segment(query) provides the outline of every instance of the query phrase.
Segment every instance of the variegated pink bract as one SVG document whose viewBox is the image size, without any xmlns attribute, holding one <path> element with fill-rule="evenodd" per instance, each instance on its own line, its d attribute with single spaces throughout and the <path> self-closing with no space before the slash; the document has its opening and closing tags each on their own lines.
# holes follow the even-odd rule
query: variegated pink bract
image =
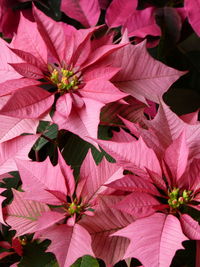
<svg viewBox="0 0 200 267">
<path fill-rule="evenodd" d="M 80 0 L 76 1 L 70 0 L 62 0 L 61 3 L 61 9 L 65 14 L 74 19 L 78 21 L 84 26 L 87 28 L 88 27 L 94 26 L 97 24 L 100 14 L 99 0 L 90 0 L 89 2 L 86 0 Z"/>
<path fill-rule="evenodd" d="M 25 2 L 29 2 L 25 0 L 0 0 L 0 32 L 2 32 L 4 36 L 8 38 L 12 38 L 14 33 L 16 33 L 20 17 L 20 11 L 15 7 L 18 7 L 20 3 Z M 22 11 L 25 16 L 29 19 L 32 20 L 33 18 L 31 11 L 31 9 L 30 8 Z"/>
</svg>

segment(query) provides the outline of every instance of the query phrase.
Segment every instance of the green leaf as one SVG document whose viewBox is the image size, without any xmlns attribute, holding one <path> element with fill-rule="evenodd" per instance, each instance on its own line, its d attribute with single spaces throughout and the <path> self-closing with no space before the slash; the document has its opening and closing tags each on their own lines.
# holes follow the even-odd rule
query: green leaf
<svg viewBox="0 0 200 267">
<path fill-rule="evenodd" d="M 58 261 L 51 261 L 51 262 L 45 265 L 44 267 L 59 267 L 58 263 L 56 262 Z"/>
<path fill-rule="evenodd" d="M 91 148 L 93 157 L 97 165 L 98 164 L 99 164 L 104 156 L 106 157 L 108 161 L 114 162 L 113 158 L 106 153 L 106 152 L 102 150 L 102 151 L 97 150 L 94 146 L 78 137 L 77 135 L 71 134 L 67 140 L 62 153 L 65 160 L 66 160 L 67 164 L 71 165 L 74 170 L 74 174 L 76 178 L 77 177 L 79 173 L 80 167 L 89 149 Z"/>
<path fill-rule="evenodd" d="M 98 261 L 94 258 L 88 255 L 87 255 L 83 257 L 78 259 L 71 267 L 90 267 L 88 266 L 95 267 L 99 267 L 99 265 Z"/>
<path fill-rule="evenodd" d="M 53 19 L 57 21 L 60 20 L 61 17 L 60 4 L 61 1 L 59 0 L 49 0 L 51 1 L 37 0 L 39 1 L 35 2 L 38 7 L 47 15 L 49 16 Z"/>
<path fill-rule="evenodd" d="M 55 124 L 49 125 L 49 122 L 47 125 L 46 122 L 43 123 L 45 124 L 42 124 L 40 122 L 39 128 L 37 129 L 44 133 L 42 134 L 47 137 L 47 139 L 43 137 L 41 137 L 39 138 L 34 146 L 34 150 L 38 151 L 45 145 L 49 142 L 48 139 L 52 139 L 52 140 L 56 138 L 58 133 L 58 126 Z"/>
<path fill-rule="evenodd" d="M 56 267 L 56 265 L 49 265 L 52 263 L 56 263 L 54 255 L 51 253 L 45 253 L 45 251 L 50 242 L 51 241 L 44 241 L 40 243 L 36 242 L 38 241 L 34 241 L 30 243 L 26 243 L 28 244 L 24 246 L 23 253 L 24 251 L 23 256 L 19 264 L 17 265 L 20 267 L 26 267 L 24 266 L 31 267 L 48 267 L 46 266 Z"/>
<path fill-rule="evenodd" d="M 46 121 L 40 121 L 38 127 L 37 128 L 37 132 L 41 133 L 42 132 L 46 130 L 46 129 L 50 124 L 50 122 Z"/>
</svg>

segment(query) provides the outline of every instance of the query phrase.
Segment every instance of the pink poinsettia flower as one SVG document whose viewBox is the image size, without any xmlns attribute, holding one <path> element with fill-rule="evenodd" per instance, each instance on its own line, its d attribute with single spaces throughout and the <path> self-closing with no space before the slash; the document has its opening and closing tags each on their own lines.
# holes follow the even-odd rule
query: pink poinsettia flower
<svg viewBox="0 0 200 267">
<path fill-rule="evenodd" d="M 98 195 L 110 194 L 114 190 L 106 188 L 105 184 L 114 181 L 123 177 L 123 169 L 117 165 L 109 163 L 104 159 L 97 167 L 90 152 L 86 157 L 81 167 L 79 181 L 76 187 L 71 168 L 66 164 L 59 153 L 59 164 L 54 167 L 48 159 L 43 162 L 35 162 L 16 160 L 22 181 L 22 188 L 25 192 L 14 191 L 14 199 L 12 203 L 5 208 L 5 221 L 16 231 L 16 237 L 25 234 L 35 232 L 35 238 L 50 239 L 52 242 L 47 251 L 54 252 L 60 265 L 61 266 L 69 267 L 78 258 L 87 255 L 95 256 L 96 247 L 92 245 L 92 238 L 88 228 L 81 224 L 82 219 L 86 217 L 95 217 L 96 211 L 100 212 Z M 99 244 L 98 253 L 103 249 L 103 245 L 108 240 L 108 235 L 101 237 L 101 242 Z M 129 220 L 124 218 L 118 221 L 124 226 L 133 220 L 132 216 L 128 216 Z M 97 238 L 105 231 L 105 227 L 109 227 L 108 223 L 100 230 L 96 226 Z M 109 226 L 113 234 L 115 227 L 113 223 Z M 101 259 L 106 256 L 102 252 Z M 103 213 L 106 213 L 106 208 L 104 208 Z M 115 240 L 119 242 L 118 238 L 113 238 Z M 124 251 L 120 255 L 122 259 Z M 107 256 L 107 260 L 113 261 Z M 127 240 L 124 244 L 127 246 Z M 119 254 L 115 259 L 119 258 Z"/>
<path fill-rule="evenodd" d="M 199 184 L 200 164 L 200 159 L 199 138 L 200 128 L 199 124 L 192 125 L 185 123 L 174 114 L 163 104 L 155 118 L 149 122 L 149 130 L 141 130 L 141 134 L 138 140 L 131 136 L 127 137 L 126 133 L 119 133 L 114 136 L 114 141 L 99 141 L 99 143 L 109 154 L 115 158 L 118 164 L 133 173 L 122 178 L 107 185 L 113 189 L 130 193 L 114 206 L 116 209 L 134 216 L 137 220 L 114 234 L 114 235 L 126 237 L 131 240 L 130 244 L 123 258 L 136 257 L 146 266 L 169 266 L 176 250 L 182 248 L 181 243 L 186 239 L 200 240 L 200 227 L 198 223 L 191 215 L 193 208 L 198 214 L 200 211 L 200 188 Z M 159 123 L 166 126 L 157 130 L 153 127 L 157 122 L 157 127 Z M 129 127 L 133 129 L 133 123 L 129 123 Z M 193 127 L 193 133 L 189 132 L 191 127 Z M 154 244 L 150 243 L 153 238 L 155 240 Z M 162 113 L 164 109 L 165 115 L 165 120 Z M 143 227 L 148 224 L 150 227 Z M 177 120 L 175 123 L 175 116 Z"/>
<path fill-rule="evenodd" d="M 126 94 L 122 92 L 109 81 L 119 70 L 119 68 L 104 64 L 104 67 L 98 67 L 97 60 L 103 62 L 106 57 L 110 54 L 121 48 L 125 44 L 114 45 L 110 44 L 110 39 L 103 38 L 103 42 L 100 41 L 101 46 L 91 40 L 92 35 L 97 28 L 91 28 L 87 30 L 76 30 L 72 27 L 53 21 L 34 7 L 34 14 L 36 22 L 31 22 L 25 19 L 22 14 L 17 34 L 10 47 L 2 40 L 1 46 L 5 53 L 2 55 L 1 68 L 4 81 L 1 85 L 1 96 L 11 96 L 1 110 L 1 114 L 21 118 L 39 118 L 51 110 L 54 100 L 54 96 L 56 96 L 56 110 L 54 114 L 54 121 L 62 128 L 73 132 L 86 140 L 86 136 L 96 137 L 100 111 L 102 107 L 106 104 L 123 98 Z M 48 85 L 50 92 L 37 86 L 42 85 Z M 32 31 L 30 36 L 30 27 Z"/>
<path fill-rule="evenodd" d="M 2 32 L 5 37 L 9 38 L 13 37 L 13 34 L 17 32 L 17 29 L 20 17 L 20 12 L 19 8 L 20 4 L 27 2 L 29 2 L 25 0 L 1 0 L 0 3 L 0 32 Z M 32 15 L 30 7 L 29 9 L 25 9 L 22 11 L 24 16 L 26 16 L 28 19 L 33 20 L 33 16 Z"/>
</svg>

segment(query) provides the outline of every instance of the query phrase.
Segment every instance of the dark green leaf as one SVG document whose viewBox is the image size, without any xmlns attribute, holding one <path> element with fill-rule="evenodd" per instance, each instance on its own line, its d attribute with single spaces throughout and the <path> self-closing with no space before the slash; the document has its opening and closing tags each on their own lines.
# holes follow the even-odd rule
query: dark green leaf
<svg viewBox="0 0 200 267">
<path fill-rule="evenodd" d="M 50 263 L 55 262 L 55 258 L 53 254 L 51 253 L 45 253 L 45 251 L 48 245 L 49 245 L 49 241 L 44 241 L 40 243 L 36 242 L 38 241 L 33 241 L 24 246 L 24 253 L 22 258 L 18 266 L 21 267 L 43 267 Z"/>
<path fill-rule="evenodd" d="M 38 139 L 34 147 L 35 150 L 38 151 L 45 145 L 49 142 L 48 139 L 52 139 L 52 140 L 56 138 L 58 133 L 58 126 L 55 124 L 49 125 L 47 124 L 42 124 L 44 125 L 40 125 L 40 131 L 42 128 L 43 136 L 47 137 L 48 138 L 41 137 Z M 46 125 L 46 128 L 45 126 Z"/>
<path fill-rule="evenodd" d="M 94 258 L 88 255 L 87 255 L 83 257 L 78 259 L 71 267 L 99 267 L 99 265 L 98 261 Z"/>
</svg>

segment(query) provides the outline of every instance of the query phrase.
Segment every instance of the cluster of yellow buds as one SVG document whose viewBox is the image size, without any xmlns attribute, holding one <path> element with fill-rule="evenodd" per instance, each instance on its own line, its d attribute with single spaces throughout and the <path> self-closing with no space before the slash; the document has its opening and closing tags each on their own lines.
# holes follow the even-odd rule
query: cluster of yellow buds
<svg viewBox="0 0 200 267">
<path fill-rule="evenodd" d="M 181 193 L 179 188 L 175 188 L 167 195 L 169 196 L 168 203 L 173 209 L 177 209 L 178 208 L 182 205 L 188 203 L 191 199 L 191 195 L 192 191 L 189 191 L 185 190 Z"/>
<path fill-rule="evenodd" d="M 54 69 L 52 73 L 51 74 L 50 80 L 55 84 L 59 83 L 59 73 L 57 69 Z"/>
<path fill-rule="evenodd" d="M 53 69 L 52 73 L 51 74 L 50 79 L 53 83 L 57 85 L 58 89 L 58 92 L 63 93 L 71 89 L 78 89 L 78 77 L 73 73 L 75 72 L 71 71 L 61 68 L 61 69 L 60 73 L 57 69 Z"/>
<path fill-rule="evenodd" d="M 76 213 L 79 214 L 80 213 L 82 208 L 81 205 L 77 205 L 76 201 L 72 202 L 69 206 L 67 211 L 68 211 L 70 215 L 72 215 Z"/>
</svg>

